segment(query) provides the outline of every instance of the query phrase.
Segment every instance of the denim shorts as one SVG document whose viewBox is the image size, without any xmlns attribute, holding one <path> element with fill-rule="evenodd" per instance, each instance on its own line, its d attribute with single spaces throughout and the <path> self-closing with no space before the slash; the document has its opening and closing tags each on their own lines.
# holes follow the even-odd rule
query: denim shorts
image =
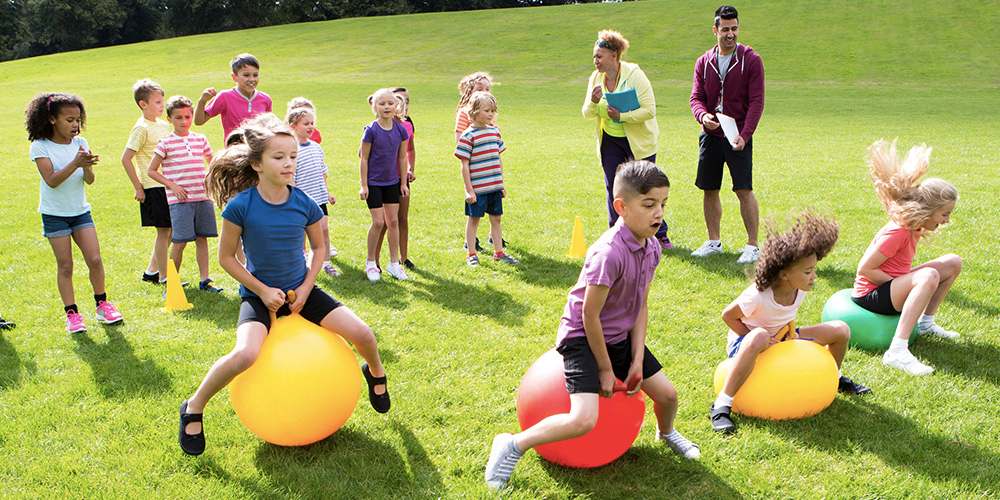
<svg viewBox="0 0 1000 500">
<path fill-rule="evenodd" d="M 169 205 L 171 224 L 173 228 L 172 237 L 172 243 L 184 243 L 194 241 L 200 237 L 218 237 L 214 208 L 211 201 L 201 200 L 202 201 L 177 203 Z"/>
<path fill-rule="evenodd" d="M 498 216 L 503 215 L 503 195 L 501 190 L 476 195 L 477 199 L 476 203 L 465 203 L 465 215 L 471 217 L 480 218 L 487 214 Z"/>
<path fill-rule="evenodd" d="M 91 212 L 88 211 L 82 214 L 73 216 L 61 216 L 41 214 L 43 229 L 43 236 L 49 238 L 64 237 L 83 229 L 95 227 Z"/>
</svg>

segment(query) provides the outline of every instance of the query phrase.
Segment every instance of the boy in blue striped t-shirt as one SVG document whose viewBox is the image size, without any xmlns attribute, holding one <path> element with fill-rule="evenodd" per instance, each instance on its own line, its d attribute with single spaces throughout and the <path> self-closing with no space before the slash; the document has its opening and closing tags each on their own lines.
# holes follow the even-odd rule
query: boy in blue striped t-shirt
<svg viewBox="0 0 1000 500">
<path fill-rule="evenodd" d="M 320 145 L 310 140 L 311 135 L 315 129 L 315 114 L 312 109 L 305 107 L 300 107 L 289 110 L 286 119 L 293 131 L 299 143 L 298 153 L 296 159 L 295 186 L 303 191 L 314 201 L 318 204 L 323 214 L 321 225 L 324 246 L 327 250 L 323 271 L 330 276 L 339 276 L 339 271 L 330 262 L 330 239 L 328 225 L 328 205 L 336 204 L 336 199 L 329 191 L 327 185 L 327 175 L 328 169 L 323 151 Z"/>
<path fill-rule="evenodd" d="M 467 265 L 478 266 L 479 260 L 476 251 L 476 235 L 480 219 L 486 214 L 490 215 L 490 229 L 494 250 L 494 260 L 516 266 L 518 261 L 505 253 L 502 242 L 501 217 L 503 210 L 502 200 L 506 195 L 503 179 L 502 166 L 500 155 L 506 148 L 498 130 L 493 124 L 497 110 L 497 104 L 494 96 L 487 92 L 480 91 L 472 94 L 468 106 L 471 125 L 459 136 L 455 154 L 461 161 L 466 196 L 465 213 L 468 217 L 466 231 Z"/>
</svg>

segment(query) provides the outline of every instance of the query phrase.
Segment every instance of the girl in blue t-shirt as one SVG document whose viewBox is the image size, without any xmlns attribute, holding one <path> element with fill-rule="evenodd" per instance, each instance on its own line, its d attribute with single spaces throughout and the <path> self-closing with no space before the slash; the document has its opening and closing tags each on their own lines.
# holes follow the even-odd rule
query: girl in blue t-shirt
<svg viewBox="0 0 1000 500">
<path fill-rule="evenodd" d="M 293 184 L 298 144 L 291 130 L 271 114 L 264 114 L 243 125 L 245 143 L 231 146 L 212 162 L 206 181 L 211 195 L 219 206 L 225 205 L 219 248 L 220 265 L 240 283 L 241 304 L 237 326 L 235 347 L 212 366 L 196 392 L 180 406 L 179 443 L 185 453 L 197 455 L 204 451 L 205 439 L 202 427 L 202 413 L 207 402 L 236 376 L 253 364 L 268 332 L 271 311 L 281 315 L 299 313 L 307 320 L 338 333 L 353 344 L 367 362 L 361 367 L 369 388 L 369 398 L 374 410 L 384 414 L 391 406 L 385 376 L 374 333 L 355 313 L 314 284 L 325 257 L 321 226 L 322 212 L 317 204 Z M 312 261 L 307 268 L 302 251 L 306 234 L 312 250 Z M 236 258 L 241 239 L 246 257 L 245 268 Z M 294 302 L 286 302 L 286 293 L 295 290 Z"/>
<path fill-rule="evenodd" d="M 30 157 L 36 164 L 40 177 L 40 193 L 39 210 L 42 219 L 43 233 L 51 245 L 57 264 L 57 287 L 64 305 L 66 328 L 69 333 L 85 332 L 86 328 L 75 301 L 72 279 L 73 265 L 72 241 L 76 243 L 84 257 L 94 294 L 97 321 L 104 324 L 121 324 L 123 316 L 113 304 L 107 300 L 104 270 L 94 222 L 84 191 L 84 184 L 92 184 L 95 179 L 93 167 L 99 160 L 98 156 L 91 153 L 87 141 L 78 135 L 84 126 L 86 116 L 84 106 L 80 98 L 74 95 L 59 93 L 41 93 L 28 104 L 26 112 L 26 126 L 30 148 Z"/>
</svg>

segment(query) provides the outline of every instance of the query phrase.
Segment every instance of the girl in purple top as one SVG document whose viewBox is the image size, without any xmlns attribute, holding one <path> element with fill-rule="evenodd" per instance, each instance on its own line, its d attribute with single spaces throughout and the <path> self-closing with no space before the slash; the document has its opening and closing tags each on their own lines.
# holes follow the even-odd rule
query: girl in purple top
<svg viewBox="0 0 1000 500">
<path fill-rule="evenodd" d="M 406 280 L 407 276 L 400 263 L 398 211 L 401 198 L 409 195 L 406 161 L 409 136 L 403 125 L 396 120 L 398 100 L 391 88 L 383 88 L 375 91 L 370 100 L 376 119 L 363 130 L 360 154 L 360 198 L 366 201 L 373 220 L 368 232 L 367 245 L 366 275 L 372 283 L 381 279 L 381 271 L 377 265 L 379 241 L 382 229 L 386 228 L 389 240 L 390 260 L 387 272 L 396 279 Z"/>
</svg>

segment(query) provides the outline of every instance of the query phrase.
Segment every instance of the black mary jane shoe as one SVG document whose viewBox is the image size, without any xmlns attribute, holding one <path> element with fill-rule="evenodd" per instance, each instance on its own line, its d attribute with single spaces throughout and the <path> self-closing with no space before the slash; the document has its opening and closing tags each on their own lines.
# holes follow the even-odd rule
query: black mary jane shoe
<svg viewBox="0 0 1000 500">
<path fill-rule="evenodd" d="M 870 388 L 861 384 L 855 382 L 845 376 L 840 376 L 838 383 L 838 391 L 845 394 L 854 395 L 864 395 L 872 392 Z"/>
<path fill-rule="evenodd" d="M 378 413 L 387 413 L 390 408 L 390 399 L 387 387 L 387 376 L 375 377 L 371 374 L 368 364 L 366 362 L 362 367 L 362 371 L 367 383 L 369 391 L 369 399 L 372 406 Z M 374 388 L 378 385 L 386 385 L 386 391 L 382 394 L 375 393 Z"/>
<path fill-rule="evenodd" d="M 203 414 L 199 413 L 187 413 L 188 402 L 186 399 L 180 406 L 179 444 L 183 452 L 189 455 L 197 456 L 203 453 L 205 448 L 205 442 L 204 427 L 202 424 L 202 430 L 196 434 L 188 434 L 185 429 L 188 424 L 198 422 L 203 423 Z"/>
</svg>

